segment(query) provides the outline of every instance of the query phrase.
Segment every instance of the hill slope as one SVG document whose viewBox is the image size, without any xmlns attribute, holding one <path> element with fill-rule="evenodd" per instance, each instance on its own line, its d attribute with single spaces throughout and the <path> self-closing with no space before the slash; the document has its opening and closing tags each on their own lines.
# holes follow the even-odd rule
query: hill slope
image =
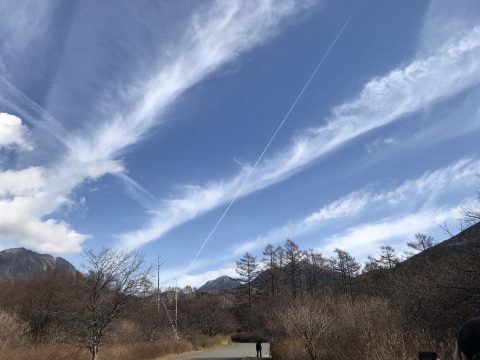
<svg viewBox="0 0 480 360">
<path fill-rule="evenodd" d="M 237 279 L 234 279 L 228 276 L 222 276 L 215 279 L 207 282 L 196 291 L 203 292 L 211 292 L 229 290 L 237 287 L 241 285 L 241 281 Z"/>
<path fill-rule="evenodd" d="M 14 248 L 0 251 L 0 277 L 21 277 L 59 269 L 70 272 L 76 272 L 75 267 L 66 260 L 60 257 L 55 257 L 48 254 L 40 254 L 24 248 Z"/>
</svg>

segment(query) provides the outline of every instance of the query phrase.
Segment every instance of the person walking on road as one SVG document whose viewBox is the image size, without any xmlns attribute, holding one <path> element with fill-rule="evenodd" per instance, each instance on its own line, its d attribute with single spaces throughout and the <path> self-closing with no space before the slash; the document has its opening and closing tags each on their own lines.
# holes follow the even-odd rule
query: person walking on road
<svg viewBox="0 0 480 360">
<path fill-rule="evenodd" d="M 262 358 L 262 345 L 260 340 L 259 339 L 256 343 L 256 348 L 257 358 Z"/>
</svg>

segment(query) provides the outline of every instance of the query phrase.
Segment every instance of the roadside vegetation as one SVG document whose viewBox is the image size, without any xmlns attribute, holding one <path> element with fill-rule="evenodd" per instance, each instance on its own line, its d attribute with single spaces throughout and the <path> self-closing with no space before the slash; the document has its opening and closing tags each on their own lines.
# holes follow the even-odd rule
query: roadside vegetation
<svg viewBox="0 0 480 360">
<path fill-rule="evenodd" d="M 233 317 L 228 310 L 229 299 L 194 293 L 191 289 L 185 289 L 180 293 L 179 304 L 182 309 L 178 319 L 178 331 L 181 335 L 178 339 L 172 329 L 171 319 L 174 306 L 173 291 L 166 291 L 159 300 L 157 292 L 149 280 L 149 269 L 145 267 L 142 254 L 136 251 L 121 251 L 104 249 L 96 253 L 86 251 L 84 271 L 75 273 L 57 270 L 28 277 L 0 279 L 0 359 L 119 359 L 151 359 L 228 344 L 231 339 L 223 334 L 231 334 Z"/>
<path fill-rule="evenodd" d="M 246 253 L 239 265 L 245 264 L 245 260 L 249 258 L 249 268 L 255 269 L 261 265 L 263 269 L 248 287 L 237 290 L 238 301 L 243 310 L 238 318 L 243 329 L 263 329 L 262 336 L 273 340 L 271 350 L 274 360 L 290 360 L 407 359 L 417 359 L 419 351 L 435 351 L 441 359 L 451 358 L 454 352 L 456 335 L 461 325 L 469 318 L 480 315 L 480 228 L 478 211 L 465 210 L 460 233 L 437 245 L 433 238 L 425 234 L 416 234 L 407 244 L 408 251 L 400 254 L 393 246 L 381 245 L 378 257 L 369 256 L 367 263 L 361 264 L 344 249 L 336 249 L 332 257 L 327 258 L 315 250 L 301 250 L 293 240 L 288 240 L 280 247 L 267 246 L 260 261 Z M 247 289 L 253 289 L 250 301 L 247 295 Z"/>
<path fill-rule="evenodd" d="M 187 287 L 177 292 L 173 288 L 159 294 L 149 279 L 150 269 L 145 266 L 142 254 L 136 251 L 101 250 L 97 253 L 86 252 L 83 272 L 68 272 L 57 270 L 28 277 L 0 279 L 0 359 L 115 359 L 156 359 L 170 355 L 228 344 L 230 340 L 247 342 L 270 341 L 272 357 L 277 360 L 415 359 L 420 350 L 436 351 L 441 359 L 450 358 L 454 349 L 455 335 L 463 321 L 480 314 L 480 215 L 479 211 L 465 210 L 465 226 L 460 233 L 441 243 L 425 234 L 416 234 L 407 244 L 408 251 L 401 254 L 393 247 L 380 244 L 379 255 L 362 264 L 344 249 L 336 249 L 333 256 L 327 258 L 315 250 L 302 250 L 292 239 L 279 246 L 267 245 L 260 260 L 247 252 L 237 262 L 237 272 L 243 284 L 232 290 L 206 293 Z M 173 317 L 177 297 L 179 311 L 176 323 Z"/>
</svg>

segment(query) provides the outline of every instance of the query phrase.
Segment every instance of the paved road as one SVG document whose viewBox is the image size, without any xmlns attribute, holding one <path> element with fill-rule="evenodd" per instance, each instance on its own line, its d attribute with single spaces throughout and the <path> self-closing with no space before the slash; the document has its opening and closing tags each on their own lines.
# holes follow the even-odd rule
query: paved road
<svg viewBox="0 0 480 360">
<path fill-rule="evenodd" d="M 231 346 L 224 348 L 200 353 L 185 357 L 177 358 L 175 360 L 182 360 L 209 359 L 238 360 L 251 359 L 255 359 L 256 357 L 255 343 L 236 343 Z M 264 358 L 269 356 L 269 343 L 262 343 L 262 354 Z"/>
</svg>

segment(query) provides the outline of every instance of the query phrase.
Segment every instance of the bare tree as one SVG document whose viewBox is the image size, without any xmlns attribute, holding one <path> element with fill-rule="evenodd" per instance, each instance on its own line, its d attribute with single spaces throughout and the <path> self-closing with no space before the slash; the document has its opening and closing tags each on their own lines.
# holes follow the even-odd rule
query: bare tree
<svg viewBox="0 0 480 360">
<path fill-rule="evenodd" d="M 299 271 L 300 273 L 300 265 L 303 254 L 298 245 L 293 241 L 287 238 L 285 245 L 285 254 L 287 262 L 286 267 L 288 272 L 292 293 L 294 298 L 296 297 L 297 293 L 298 284 L 300 280 Z"/>
<path fill-rule="evenodd" d="M 381 246 L 380 260 L 379 258 L 378 262 L 381 267 L 391 269 L 395 267 L 400 261 L 396 253 L 396 251 L 392 246 L 388 245 Z"/>
<path fill-rule="evenodd" d="M 286 286 L 286 277 L 284 276 L 285 258 L 285 250 L 282 246 L 278 246 L 275 250 L 275 254 L 277 261 L 279 271 L 278 272 L 278 277 L 277 282 L 278 286 L 277 292 L 282 296 L 284 295 Z"/>
<path fill-rule="evenodd" d="M 322 279 L 325 275 L 326 270 L 327 266 L 327 261 L 322 255 L 322 254 L 312 249 L 305 251 L 305 257 L 303 260 L 307 285 L 307 290 L 311 291 L 315 289 L 322 284 Z"/>
<path fill-rule="evenodd" d="M 240 276 L 240 278 L 245 285 L 247 293 L 248 305 L 248 310 L 249 318 L 248 325 L 250 332 L 252 329 L 252 325 L 253 321 L 252 316 L 252 289 L 253 291 L 252 283 L 258 273 L 258 264 L 256 258 L 247 252 L 243 255 L 241 259 L 236 262 L 236 271 Z"/>
<path fill-rule="evenodd" d="M 477 206 L 477 208 L 476 209 L 468 208 L 463 208 L 462 210 L 462 214 L 464 217 L 463 221 L 464 220 L 467 225 L 472 225 L 476 224 L 480 222 L 480 211 Z M 477 193 L 477 203 L 480 203 L 480 175 L 476 175 L 478 176 Z"/>
<path fill-rule="evenodd" d="M 411 242 L 407 242 L 408 247 L 413 249 L 418 252 L 422 252 L 433 246 L 435 243 L 434 238 L 428 235 L 422 233 L 419 233 L 415 234 L 415 240 Z"/>
<path fill-rule="evenodd" d="M 141 299 L 140 295 L 149 282 L 148 277 L 149 270 L 144 268 L 144 256 L 137 251 L 123 251 L 108 249 L 103 249 L 97 253 L 90 251 L 85 252 L 87 273 L 78 281 L 77 291 L 71 305 L 70 314 L 76 330 L 75 340 L 87 348 L 91 353 L 93 360 L 97 359 L 102 341 L 111 324 L 125 313 L 131 302 Z"/>
<path fill-rule="evenodd" d="M 347 252 L 338 248 L 334 250 L 336 255 L 330 259 L 330 263 L 333 271 L 339 274 L 341 278 L 342 284 L 345 292 L 349 286 L 352 279 L 359 274 L 360 266 L 356 259 Z"/>
<path fill-rule="evenodd" d="M 269 274 L 270 280 L 270 292 L 272 299 L 275 297 L 276 287 L 276 276 L 277 270 L 276 251 L 272 244 L 268 244 L 265 248 L 263 252 L 264 257 L 262 260 L 266 267 L 265 271 Z"/>
<path fill-rule="evenodd" d="M 308 298 L 297 299 L 295 303 L 278 313 L 278 318 L 285 332 L 292 337 L 299 340 L 302 345 L 302 349 L 310 360 L 315 360 L 320 358 L 320 351 L 324 344 L 321 341 L 325 339 L 333 324 L 333 319 L 325 308 L 325 304 L 321 301 L 313 298 L 307 297 Z"/>
<path fill-rule="evenodd" d="M 366 261 L 364 266 L 363 273 L 366 273 L 380 269 L 382 267 L 379 265 L 379 261 L 373 257 L 369 255 L 368 257 L 368 261 Z"/>
</svg>

